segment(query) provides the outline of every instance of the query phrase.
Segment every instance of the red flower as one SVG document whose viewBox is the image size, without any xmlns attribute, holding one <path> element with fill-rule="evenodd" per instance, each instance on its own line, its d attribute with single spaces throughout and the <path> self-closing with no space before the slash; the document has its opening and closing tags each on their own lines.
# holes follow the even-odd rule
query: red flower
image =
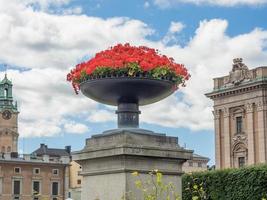
<svg viewBox="0 0 267 200">
<path fill-rule="evenodd" d="M 154 69 L 159 67 L 163 67 L 168 69 L 173 72 L 177 76 L 183 77 L 183 80 L 187 80 L 190 76 L 187 71 L 187 70 L 183 65 L 175 63 L 173 58 L 169 58 L 164 55 L 160 55 L 157 50 L 143 46 L 138 47 L 132 46 L 128 43 L 123 45 L 119 44 L 106 50 L 100 52 L 95 55 L 95 57 L 86 62 L 81 63 L 76 66 L 67 76 L 67 80 L 72 82 L 76 92 L 79 88 L 79 84 L 81 80 L 81 73 L 84 72 L 88 75 L 90 75 L 95 71 L 97 67 L 109 67 L 114 69 L 126 67 L 130 64 L 134 63 L 138 64 L 141 70 L 146 72 Z"/>
</svg>

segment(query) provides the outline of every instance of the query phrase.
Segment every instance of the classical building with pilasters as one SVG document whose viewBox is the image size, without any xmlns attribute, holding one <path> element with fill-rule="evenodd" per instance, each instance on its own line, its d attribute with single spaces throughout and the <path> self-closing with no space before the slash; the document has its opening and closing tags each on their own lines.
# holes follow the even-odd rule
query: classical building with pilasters
<svg viewBox="0 0 267 200">
<path fill-rule="evenodd" d="M 233 60 L 233 66 L 228 76 L 220 77 L 214 79 L 214 88 L 212 92 L 205 95 L 214 101 L 214 112 L 213 110 L 215 129 L 215 146 L 216 168 L 236 168 L 248 165 L 252 165 L 262 163 L 267 163 L 267 66 L 263 67 L 259 67 L 249 70 L 247 66 L 243 63 L 241 58 L 237 58 Z"/>
</svg>

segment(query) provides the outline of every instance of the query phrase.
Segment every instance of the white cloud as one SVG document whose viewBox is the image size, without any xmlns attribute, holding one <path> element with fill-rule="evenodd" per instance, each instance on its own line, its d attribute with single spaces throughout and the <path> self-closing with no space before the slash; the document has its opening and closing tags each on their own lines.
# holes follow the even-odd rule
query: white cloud
<svg viewBox="0 0 267 200">
<path fill-rule="evenodd" d="M 227 75 L 232 67 L 232 59 L 236 57 L 243 57 L 246 64 L 251 68 L 267 64 L 267 31 L 256 28 L 252 32 L 231 37 L 226 34 L 228 23 L 226 20 L 214 19 L 209 21 L 202 21 L 195 33 L 195 35 L 185 47 L 175 46 L 158 46 L 159 49 L 163 49 L 162 53 L 171 56 L 177 61 L 185 64 L 189 69 L 192 76 L 188 82 L 187 87 L 180 90 L 182 97 L 178 98 L 172 97 L 156 104 L 144 108 L 143 117 L 143 121 L 174 127 L 185 127 L 193 129 L 191 130 L 210 129 L 213 127 L 213 117 L 211 113 L 212 107 L 212 101 L 207 99 L 204 94 L 211 91 L 213 87 L 213 83 L 212 78 L 220 76 Z M 150 113 L 160 113 L 158 116 Z"/>
<path fill-rule="evenodd" d="M 72 121 L 67 121 L 64 125 L 65 132 L 70 133 L 78 134 L 82 134 L 88 132 L 89 130 L 89 129 L 86 125 Z"/>
<path fill-rule="evenodd" d="M 116 120 L 116 116 L 108 109 L 99 108 L 97 103 L 81 95 L 74 95 L 70 85 L 66 81 L 66 75 L 69 69 L 86 56 L 91 56 L 98 51 L 120 42 L 129 42 L 135 45 L 146 45 L 159 49 L 162 53 L 172 57 L 178 62 L 185 63 L 189 69 L 192 76 L 186 87 L 177 92 L 178 96 L 172 96 L 160 102 L 141 108 L 143 112 L 141 116 L 141 122 L 152 123 L 172 127 L 185 127 L 193 130 L 208 129 L 212 128 L 213 124 L 212 113 L 212 102 L 203 95 L 212 89 L 212 78 L 226 74 L 230 71 L 232 59 L 236 57 L 243 57 L 245 62 L 249 67 L 253 67 L 266 64 L 267 60 L 266 44 L 267 38 L 267 31 L 256 28 L 250 32 L 232 37 L 225 34 L 228 24 L 226 20 L 215 19 L 208 21 L 201 21 L 192 39 L 183 47 L 179 45 L 166 45 L 163 40 L 157 41 L 151 41 L 146 38 L 154 32 L 142 21 L 125 18 L 113 18 L 105 19 L 83 15 L 61 15 L 38 11 L 34 11 L 31 6 L 23 4 L 16 0 L 10 1 L 0 0 L 0 22 L 1 26 L 0 39 L 0 62 L 31 69 L 27 71 L 9 70 L 7 75 L 12 78 L 14 85 L 14 94 L 20 105 L 19 130 L 22 137 L 46 136 L 52 136 L 56 134 L 62 134 L 68 126 L 70 132 L 86 132 L 86 120 L 93 122 L 103 122 Z M 180 29 L 177 25 L 179 21 L 170 26 L 169 32 L 179 33 Z M 71 121 L 76 121 L 76 125 Z"/>
<path fill-rule="evenodd" d="M 145 1 L 144 6 L 144 8 L 149 8 L 150 7 L 150 3 L 147 1 Z"/>
<path fill-rule="evenodd" d="M 21 67 L 26 67 L 31 69 L 27 71 L 9 70 L 7 75 L 13 80 L 14 86 L 14 94 L 19 103 L 20 115 L 19 133 L 23 137 L 46 136 L 51 136 L 62 133 L 68 117 L 85 116 L 84 119 L 88 118 L 91 112 L 96 112 L 98 104 L 82 95 L 75 95 L 70 84 L 66 82 L 66 75 L 70 69 L 85 56 L 91 56 L 98 51 L 113 45 L 118 42 L 131 42 L 144 41 L 146 36 L 153 32 L 147 25 L 140 21 L 126 18 L 116 18 L 104 19 L 82 15 L 61 15 L 35 10 L 30 6 L 29 2 L 41 2 L 35 1 L 22 2 L 17 0 L 9 1 L 0 0 L 0 22 L 1 26 L 0 39 L 0 62 Z M 48 5 L 53 1 L 44 1 L 42 6 Z M 69 1 L 58 1 L 58 5 L 67 3 Z M 86 119 L 79 124 L 86 123 Z"/>
<path fill-rule="evenodd" d="M 161 8 L 169 8 L 173 6 L 177 6 L 182 3 L 186 4 L 205 5 L 223 6 L 228 7 L 241 5 L 256 6 L 263 5 L 267 3 L 267 0 L 154 0 L 154 4 L 160 7 Z"/>
<path fill-rule="evenodd" d="M 117 118 L 116 117 L 114 110 L 113 112 L 109 110 L 99 110 L 96 112 L 92 112 L 89 117 L 88 120 L 92 122 L 98 123 L 100 122 L 113 121 Z"/>
<path fill-rule="evenodd" d="M 185 27 L 185 25 L 183 23 L 179 22 L 172 21 L 169 28 L 167 33 L 162 40 L 165 45 L 168 45 L 168 43 L 173 42 L 173 43 L 177 43 L 178 41 L 178 36 L 177 36 Z"/>
<path fill-rule="evenodd" d="M 169 32 L 172 33 L 177 33 L 183 30 L 185 26 L 184 24 L 180 22 L 176 22 L 172 21 L 170 27 L 169 28 Z"/>
</svg>

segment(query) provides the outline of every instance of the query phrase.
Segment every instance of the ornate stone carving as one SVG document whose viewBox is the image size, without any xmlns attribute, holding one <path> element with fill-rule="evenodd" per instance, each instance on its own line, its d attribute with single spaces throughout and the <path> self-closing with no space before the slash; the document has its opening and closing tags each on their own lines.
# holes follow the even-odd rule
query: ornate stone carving
<svg viewBox="0 0 267 200">
<path fill-rule="evenodd" d="M 243 61 L 242 58 L 237 58 L 233 59 L 233 66 L 232 70 L 229 75 L 228 79 L 225 80 L 225 84 L 231 84 L 238 85 L 242 82 L 246 80 L 247 81 L 251 80 L 252 78 L 252 76 L 248 68 L 242 61 Z"/>
<path fill-rule="evenodd" d="M 239 106 L 231 108 L 231 113 L 232 119 L 234 119 L 238 116 L 242 116 L 244 119 L 246 117 L 245 113 L 246 111 L 244 107 L 242 106 Z"/>
<path fill-rule="evenodd" d="M 223 110 L 224 117 L 229 117 L 229 108 L 228 107 L 224 107 Z"/>
<path fill-rule="evenodd" d="M 253 112 L 253 103 L 247 103 L 246 106 L 246 113 L 250 113 Z"/>
<path fill-rule="evenodd" d="M 244 143 L 243 144 L 247 145 L 247 136 L 244 134 L 237 134 L 239 135 L 235 135 L 232 139 L 233 143 L 233 148 L 236 144 L 240 143 Z"/>
<path fill-rule="evenodd" d="M 264 102 L 261 101 L 257 102 L 256 106 L 257 104 L 257 111 L 262 111 L 263 109 L 263 103 Z"/>
<path fill-rule="evenodd" d="M 218 109 L 216 109 L 213 111 L 212 112 L 214 116 L 214 119 L 219 119 L 220 117 L 220 110 Z"/>
</svg>

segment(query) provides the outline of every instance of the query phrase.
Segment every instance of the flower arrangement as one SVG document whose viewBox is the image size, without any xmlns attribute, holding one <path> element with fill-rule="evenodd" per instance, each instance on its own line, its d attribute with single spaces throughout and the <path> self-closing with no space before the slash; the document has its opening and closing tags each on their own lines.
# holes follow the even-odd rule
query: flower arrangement
<svg viewBox="0 0 267 200">
<path fill-rule="evenodd" d="M 85 81 L 93 79 L 103 78 L 110 77 L 135 77 L 155 79 L 163 79 L 171 81 L 178 87 L 181 83 L 184 87 L 184 82 L 189 79 L 190 75 L 185 67 L 181 64 L 175 63 L 173 58 L 170 58 L 164 55 L 160 55 L 157 50 L 143 46 L 135 47 L 127 43 L 123 45 L 119 44 L 104 51 L 97 53 L 94 58 L 76 65 L 76 66 L 67 76 L 67 80 L 71 82 L 76 93 L 78 93 L 80 84 Z"/>
</svg>

